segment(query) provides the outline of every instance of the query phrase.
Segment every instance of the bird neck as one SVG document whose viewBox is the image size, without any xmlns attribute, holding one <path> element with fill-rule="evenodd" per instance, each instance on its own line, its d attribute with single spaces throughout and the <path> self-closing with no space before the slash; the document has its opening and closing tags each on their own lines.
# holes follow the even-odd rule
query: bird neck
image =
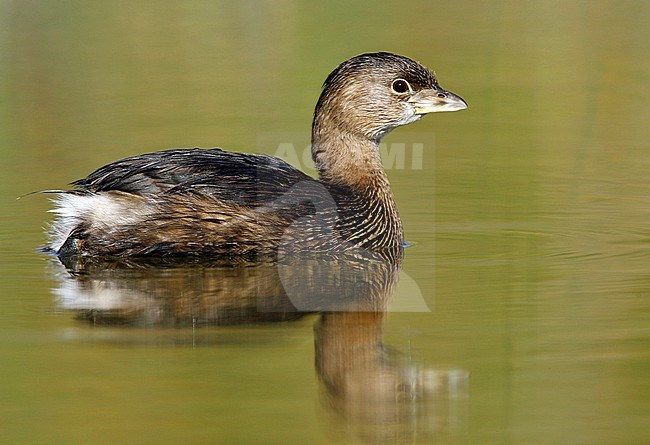
<svg viewBox="0 0 650 445">
<path fill-rule="evenodd" d="M 340 131 L 333 131 L 331 127 L 324 132 L 315 120 L 312 135 L 312 155 L 319 173 L 321 182 L 329 189 L 338 206 L 339 229 L 348 241 L 365 248 L 401 248 L 403 240 L 403 229 L 387 176 L 383 168 L 379 152 L 379 141 L 374 141 L 362 136 Z"/>
<path fill-rule="evenodd" d="M 330 127 L 324 128 L 316 119 L 312 131 L 312 156 L 319 174 L 320 180 L 327 184 L 347 187 L 359 192 L 383 191 L 382 195 L 390 194 L 390 187 L 387 176 L 383 168 L 379 151 L 379 140 L 372 140 L 361 134 L 356 134 Z"/>
</svg>

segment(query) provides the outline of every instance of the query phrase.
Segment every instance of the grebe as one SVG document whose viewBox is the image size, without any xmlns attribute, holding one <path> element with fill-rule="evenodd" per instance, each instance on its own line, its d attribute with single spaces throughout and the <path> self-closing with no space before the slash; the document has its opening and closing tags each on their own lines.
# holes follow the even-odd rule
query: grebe
<svg viewBox="0 0 650 445">
<path fill-rule="evenodd" d="M 409 58 L 385 52 L 358 55 L 340 64 L 326 79 L 315 109 L 312 127 L 312 156 L 319 174 L 319 180 L 313 179 L 280 159 L 270 156 L 227 152 L 220 149 L 173 149 L 126 158 L 101 167 L 86 178 L 73 182 L 73 190 L 59 191 L 54 212 L 57 216 L 50 229 L 50 241 L 45 250 L 60 256 L 99 256 L 136 257 L 181 255 L 240 256 L 274 255 L 280 251 L 331 251 L 359 248 L 377 251 L 403 248 L 403 229 L 387 177 L 382 167 L 378 145 L 383 136 L 396 127 L 412 123 L 428 113 L 466 109 L 468 105 L 462 98 L 441 88 L 432 72 Z"/>
</svg>

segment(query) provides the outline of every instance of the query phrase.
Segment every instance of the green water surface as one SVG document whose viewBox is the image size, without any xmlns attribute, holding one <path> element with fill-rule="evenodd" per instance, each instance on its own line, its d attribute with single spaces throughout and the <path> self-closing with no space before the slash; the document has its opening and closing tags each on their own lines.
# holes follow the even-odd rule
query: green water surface
<svg viewBox="0 0 650 445">
<path fill-rule="evenodd" d="M 5 1 L 0 3 L 0 204 L 0 443 L 267 444 L 437 443 L 448 444 L 647 444 L 650 418 L 650 298 L 650 4 L 644 1 L 454 2 L 411 1 L 345 2 L 288 1 L 99 2 Z M 61 188 L 112 160 L 153 150 L 176 147 L 214 147 L 281 155 L 310 172 L 304 160 L 313 108 L 325 76 L 340 62 L 361 52 L 388 50 L 415 58 L 435 70 L 443 86 L 467 99 L 469 110 L 429 116 L 388 136 L 383 153 L 410 246 L 396 290 L 384 288 L 395 310 L 378 319 L 357 318 L 323 319 L 318 313 L 283 321 L 224 325 L 171 323 L 153 319 L 137 323 L 94 323 L 80 316 L 81 303 L 64 300 L 60 291 L 71 278 L 35 249 L 44 242 L 43 228 L 51 218 L 47 196 L 17 197 L 36 190 Z M 332 338 L 347 345 L 361 338 L 382 345 L 398 358 L 398 365 L 375 368 L 366 388 L 346 388 L 347 399 L 327 377 L 344 374 L 355 353 L 326 348 Z M 98 278 L 93 286 L 122 286 L 120 294 L 146 306 L 149 315 L 162 310 L 148 300 L 151 287 L 177 296 L 167 273 L 149 280 L 142 293 L 131 293 L 133 278 Z M 204 310 L 203 300 L 192 300 L 196 311 Z M 180 299 L 174 313 L 187 313 Z M 402 383 L 390 379 L 398 369 Z"/>
</svg>

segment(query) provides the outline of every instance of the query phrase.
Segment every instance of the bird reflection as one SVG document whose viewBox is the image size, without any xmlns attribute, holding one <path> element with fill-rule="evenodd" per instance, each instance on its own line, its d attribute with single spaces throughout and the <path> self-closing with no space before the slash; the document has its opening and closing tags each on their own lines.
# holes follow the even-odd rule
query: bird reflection
<svg viewBox="0 0 650 445">
<path fill-rule="evenodd" d="M 365 439 L 368 443 L 395 442 L 399 443 L 425 439 L 427 442 L 443 433 L 452 433 L 459 429 L 463 404 L 467 398 L 468 372 L 458 369 L 436 369 L 419 366 L 397 351 L 382 345 L 382 326 L 385 312 L 330 312 L 322 314 L 315 327 L 316 363 L 317 372 L 323 384 L 326 404 L 344 419 L 346 428 L 355 436 Z"/>
<path fill-rule="evenodd" d="M 100 325 L 123 325 L 155 327 L 211 326 L 268 323 L 296 320 L 310 314 L 318 314 L 314 329 L 316 370 L 323 389 L 322 400 L 346 431 L 367 442 L 433 438 L 459 424 L 458 409 L 467 395 L 467 372 L 461 370 L 437 369 L 418 365 L 401 353 L 385 346 L 382 340 L 382 327 L 400 274 L 402 261 L 401 252 L 381 254 L 359 251 L 337 255 L 290 255 L 273 262 L 238 264 L 216 261 L 180 262 L 168 259 L 107 261 L 88 258 L 69 259 L 58 265 L 56 294 L 62 308 L 74 311 L 78 318 Z"/>
</svg>

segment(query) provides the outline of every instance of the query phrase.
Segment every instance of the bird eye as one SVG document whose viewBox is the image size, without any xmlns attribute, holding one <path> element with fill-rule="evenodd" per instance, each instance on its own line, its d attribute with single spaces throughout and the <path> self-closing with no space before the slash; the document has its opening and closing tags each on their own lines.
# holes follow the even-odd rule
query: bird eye
<svg viewBox="0 0 650 445">
<path fill-rule="evenodd" d="M 394 92 L 400 94 L 406 93 L 406 92 L 410 91 L 410 86 L 408 82 L 406 80 L 402 79 L 397 79 L 392 83 L 391 87 Z"/>
</svg>

